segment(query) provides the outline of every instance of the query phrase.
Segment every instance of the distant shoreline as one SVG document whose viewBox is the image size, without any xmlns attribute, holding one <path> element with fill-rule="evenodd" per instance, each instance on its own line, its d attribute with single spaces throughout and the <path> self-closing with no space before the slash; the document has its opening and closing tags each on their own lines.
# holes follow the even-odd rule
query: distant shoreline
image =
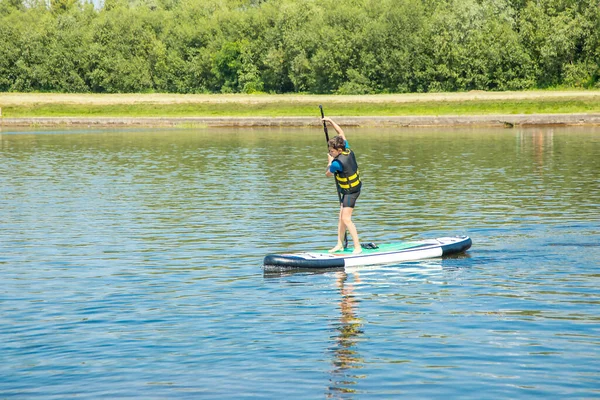
<svg viewBox="0 0 600 400">
<path fill-rule="evenodd" d="M 9 127 L 54 127 L 58 126 L 93 127 L 176 127 L 182 128 L 205 127 L 316 127 L 320 125 L 320 119 L 313 117 L 132 117 L 31 117 L 27 118 L 1 118 L 0 126 Z M 508 128 L 530 126 L 600 126 L 600 113 L 592 114 L 529 114 L 451 116 L 453 115 L 426 116 L 331 116 L 339 123 L 345 126 L 372 127 L 447 127 L 455 126 L 472 127 L 504 127 Z"/>
<path fill-rule="evenodd" d="M 432 126 L 530 126 L 551 125 L 555 126 L 600 125 L 600 90 L 565 90 L 559 91 L 482 92 L 389 94 L 371 95 L 243 94 L 204 94 L 192 95 L 159 93 L 143 94 L 71 94 L 49 93 L 0 93 L 0 126 L 90 126 L 99 127 L 122 126 L 173 127 L 311 127 L 320 125 L 318 105 L 323 104 L 326 115 L 347 126 L 427 127 Z"/>
</svg>

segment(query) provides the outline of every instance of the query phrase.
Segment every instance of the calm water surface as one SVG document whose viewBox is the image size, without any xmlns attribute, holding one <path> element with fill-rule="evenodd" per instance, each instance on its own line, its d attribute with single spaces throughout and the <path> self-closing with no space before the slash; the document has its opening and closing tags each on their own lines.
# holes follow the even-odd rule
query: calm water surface
<svg viewBox="0 0 600 400">
<path fill-rule="evenodd" d="M 333 180 L 325 178 L 326 148 L 321 130 L 157 130 L 13 131 L 6 128 L 0 132 L 0 398 L 184 398 L 432 398 L 600 398 L 600 128 L 464 130 L 346 129 L 366 182 L 353 217 L 364 241 L 382 242 L 462 234 L 471 235 L 474 245 L 465 256 L 325 273 L 265 273 L 261 264 L 266 253 L 330 248 L 335 242 L 337 200 Z"/>
</svg>

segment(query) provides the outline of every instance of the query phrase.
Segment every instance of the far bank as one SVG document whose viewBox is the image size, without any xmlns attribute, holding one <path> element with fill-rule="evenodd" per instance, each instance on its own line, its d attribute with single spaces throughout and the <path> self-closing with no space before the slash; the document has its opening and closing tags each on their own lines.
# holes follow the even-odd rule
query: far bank
<svg viewBox="0 0 600 400">
<path fill-rule="evenodd" d="M 317 127 L 321 125 L 320 119 L 315 117 L 153 117 L 32 117 L 28 118 L 1 118 L 0 126 L 9 127 L 61 126 L 88 127 L 173 127 L 178 128 L 215 127 Z M 600 113 L 593 114 L 522 114 L 510 115 L 440 116 L 333 116 L 337 122 L 345 126 L 366 127 L 460 127 L 503 127 L 507 128 L 531 126 L 600 126 Z"/>
<path fill-rule="evenodd" d="M 323 105 L 326 115 L 337 118 L 343 124 L 353 126 L 479 126 L 564 125 L 597 125 L 600 113 L 600 90 L 591 91 L 554 91 L 486 92 L 405 94 L 341 96 L 337 95 L 188 95 L 166 94 L 63 94 L 41 93 L 0 93 L 1 124 L 5 126 L 54 126 L 59 125 L 120 126 L 311 126 L 319 124 L 319 105 Z"/>
</svg>

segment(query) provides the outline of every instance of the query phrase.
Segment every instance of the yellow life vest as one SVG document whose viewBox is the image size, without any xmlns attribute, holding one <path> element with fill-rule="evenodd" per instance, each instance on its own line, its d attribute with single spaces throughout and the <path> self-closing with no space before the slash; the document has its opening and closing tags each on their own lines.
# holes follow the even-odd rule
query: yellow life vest
<svg viewBox="0 0 600 400">
<path fill-rule="evenodd" d="M 342 165 L 343 171 L 335 173 L 336 182 L 339 192 L 343 194 L 348 194 L 360 191 L 362 183 L 360 177 L 357 162 L 354 153 L 348 149 L 341 153 L 336 159 Z"/>
</svg>

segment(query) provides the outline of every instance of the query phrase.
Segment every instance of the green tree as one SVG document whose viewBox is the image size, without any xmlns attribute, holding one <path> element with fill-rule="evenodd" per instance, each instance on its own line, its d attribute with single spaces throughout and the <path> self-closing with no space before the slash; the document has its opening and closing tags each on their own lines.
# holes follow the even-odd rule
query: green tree
<svg viewBox="0 0 600 400">
<path fill-rule="evenodd" d="M 78 0 L 50 0 L 51 9 L 53 12 L 58 14 L 66 12 L 77 6 L 79 4 Z"/>
<path fill-rule="evenodd" d="M 366 93 L 483 90 L 512 90 L 551 86 L 591 87 L 600 85 L 600 8 L 597 0 L 304 0 L 106 0 L 99 11 L 88 2 L 72 0 L 0 0 L 0 91 L 116 92 L 144 92 L 153 91 L 186 93 L 253 92 Z"/>
<path fill-rule="evenodd" d="M 149 10 L 145 8 L 132 9 L 121 7 L 108 10 L 102 10 L 92 26 L 92 42 L 89 61 L 87 78 L 93 91 L 114 93 L 123 92 L 146 92 L 154 90 L 154 85 L 152 77 L 151 56 L 155 47 L 155 33 L 149 19 Z"/>
<path fill-rule="evenodd" d="M 565 66 L 580 63 L 585 57 L 582 51 L 590 34 L 587 30 L 590 26 L 589 21 L 585 21 L 582 11 L 582 3 L 568 0 L 546 0 L 537 2 L 529 2 L 522 12 L 519 28 L 521 39 L 528 51 L 532 60 L 535 60 L 538 71 L 537 86 L 542 87 L 556 86 L 561 84 L 565 70 Z M 588 1 L 588 6 L 593 6 Z"/>
<path fill-rule="evenodd" d="M 4 14 L 8 14 L 14 11 L 23 11 L 25 10 L 25 6 L 23 0 L 0 0 L 0 15 Z"/>
</svg>

